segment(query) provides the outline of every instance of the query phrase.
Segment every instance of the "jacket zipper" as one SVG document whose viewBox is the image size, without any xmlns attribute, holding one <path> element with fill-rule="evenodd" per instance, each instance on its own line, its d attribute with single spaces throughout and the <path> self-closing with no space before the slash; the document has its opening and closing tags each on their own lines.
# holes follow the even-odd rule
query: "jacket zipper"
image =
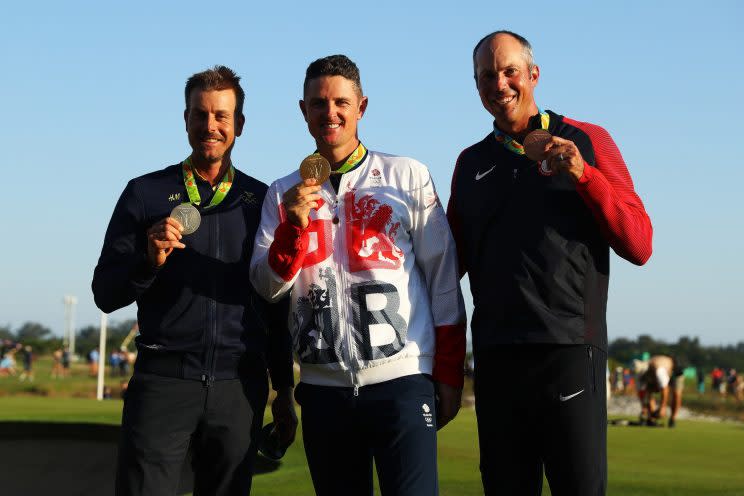
<svg viewBox="0 0 744 496">
<path fill-rule="evenodd" d="M 339 324 L 341 333 L 343 338 L 346 343 L 347 358 L 353 386 L 353 395 L 356 397 L 359 393 L 359 387 L 354 362 L 353 337 L 350 329 L 347 323 L 347 308 L 345 304 L 347 287 L 345 270 L 346 262 L 346 252 L 343 248 L 343 242 L 338 240 L 346 234 L 345 230 L 350 227 L 345 223 L 341 223 L 341 213 L 345 214 L 345 210 L 339 205 L 339 201 L 345 201 L 341 193 L 344 180 L 342 175 L 336 195 L 335 208 L 335 216 L 340 220 L 336 227 L 336 236 L 334 240 L 334 253 L 339 254 L 336 264 L 339 284 L 338 290 L 340 298 L 340 320 Z"/>
<path fill-rule="evenodd" d="M 217 342 L 217 308 L 215 299 L 211 297 L 208 301 L 207 321 L 209 336 L 209 345 L 207 351 L 207 360 L 205 366 L 205 372 L 202 376 L 202 383 L 207 388 L 214 384 L 215 362 L 214 358 Z M 219 229 L 219 216 L 213 216 L 214 225 L 212 232 L 215 245 L 214 255 L 217 260 L 220 256 Z M 216 294 L 216 289 L 217 281 L 212 280 L 212 295 Z"/>
</svg>

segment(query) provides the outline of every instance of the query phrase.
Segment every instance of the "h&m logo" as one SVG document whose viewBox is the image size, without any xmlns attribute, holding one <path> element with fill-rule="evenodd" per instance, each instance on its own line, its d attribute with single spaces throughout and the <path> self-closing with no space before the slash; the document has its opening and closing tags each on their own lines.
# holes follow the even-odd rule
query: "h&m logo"
<svg viewBox="0 0 744 496">
<path fill-rule="evenodd" d="M 246 191 L 245 191 L 241 194 L 241 198 L 246 204 L 251 205 L 255 205 L 258 203 L 254 193 Z"/>
</svg>

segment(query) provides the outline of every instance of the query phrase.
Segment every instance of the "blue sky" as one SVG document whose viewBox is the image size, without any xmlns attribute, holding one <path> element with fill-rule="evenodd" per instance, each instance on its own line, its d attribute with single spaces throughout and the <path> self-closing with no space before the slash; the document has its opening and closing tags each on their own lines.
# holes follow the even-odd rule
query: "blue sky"
<svg viewBox="0 0 744 496">
<path fill-rule="evenodd" d="M 744 341 L 744 275 L 741 191 L 744 175 L 737 144 L 742 142 L 737 108 L 744 99 L 742 60 L 744 8 L 740 2 L 461 2 L 383 1 L 363 3 L 249 2 L 80 2 L 14 2 L 4 6 L 0 24 L 0 94 L 4 95 L 0 122 L 1 166 L 5 194 L 0 197 L 1 229 L 0 325 L 37 321 L 60 333 L 63 327 L 63 295 L 77 295 L 77 328 L 100 321 L 93 301 L 89 284 L 112 208 L 128 179 L 179 161 L 189 154 L 183 122 L 183 86 L 188 76 L 217 63 L 231 66 L 244 78 L 246 126 L 232 156 L 238 168 L 268 183 L 292 170 L 313 147 L 298 108 L 304 70 L 311 60 L 334 53 L 345 53 L 358 63 L 370 104 L 359 133 L 369 148 L 416 158 L 429 165 L 442 200 L 448 199 L 451 170 L 460 150 L 483 137 L 492 123 L 478 98 L 472 78 L 471 50 L 481 35 L 505 27 L 530 39 L 542 74 L 536 93 L 539 106 L 608 128 L 621 150 L 655 227 L 654 256 L 642 269 L 613 256 L 608 319 L 610 339 L 644 333 L 672 341 L 681 335 L 699 336 L 706 345 Z M 111 314 L 113 321 L 134 317 L 134 305 Z"/>
</svg>

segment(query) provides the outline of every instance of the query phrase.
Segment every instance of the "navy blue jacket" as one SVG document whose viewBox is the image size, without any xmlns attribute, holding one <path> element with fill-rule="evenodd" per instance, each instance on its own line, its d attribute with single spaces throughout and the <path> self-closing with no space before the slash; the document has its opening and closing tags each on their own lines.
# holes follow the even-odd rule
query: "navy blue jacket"
<svg viewBox="0 0 744 496">
<path fill-rule="evenodd" d="M 118 201 L 108 227 L 99 261 L 94 273 L 92 287 L 97 307 L 108 313 L 137 301 L 140 334 L 136 341 L 139 352 L 138 362 L 154 364 L 155 370 L 165 370 L 164 374 L 208 381 L 237 378 L 243 370 L 256 370 L 256 362 L 270 368 L 274 388 L 292 384 L 291 342 L 286 325 L 286 304 L 269 305 L 255 293 L 249 279 L 249 268 L 255 233 L 259 225 L 262 202 L 267 188 L 265 184 L 237 171 L 230 191 L 219 205 L 207 210 L 201 209 L 201 225 L 195 233 L 183 237 L 184 249 L 174 249 L 162 267 L 155 269 L 147 260 L 146 230 L 152 225 L 167 216 L 176 205 L 188 200 L 179 163 L 130 181 Z M 213 192 L 207 181 L 196 179 L 203 205 L 208 205 Z"/>
</svg>

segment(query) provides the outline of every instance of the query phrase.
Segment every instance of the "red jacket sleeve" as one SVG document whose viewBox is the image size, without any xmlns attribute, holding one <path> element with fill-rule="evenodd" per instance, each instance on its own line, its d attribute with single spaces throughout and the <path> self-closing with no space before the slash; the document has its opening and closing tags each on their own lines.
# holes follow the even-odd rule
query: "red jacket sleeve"
<svg viewBox="0 0 744 496">
<path fill-rule="evenodd" d="M 466 322 L 454 325 L 442 326 L 435 327 L 435 355 L 432 376 L 434 380 L 458 388 L 463 388 L 464 380 L 464 360 L 466 353 Z"/>
<path fill-rule="evenodd" d="M 599 126 L 564 118 L 564 122 L 582 130 L 589 136 L 595 152 L 595 167 L 585 164 L 584 172 L 577 184 L 577 190 L 597 221 L 603 234 L 614 251 L 623 258 L 637 265 L 642 265 L 650 258 L 652 251 L 652 239 L 653 229 L 648 215 L 641 200 L 635 191 L 632 180 L 619 150 L 607 131 Z"/>
<path fill-rule="evenodd" d="M 309 236 L 307 231 L 295 226 L 288 221 L 285 220 L 278 225 L 274 234 L 274 239 L 269 249 L 268 262 L 269 266 L 285 281 L 291 281 L 303 265 L 309 242 Z"/>
</svg>

